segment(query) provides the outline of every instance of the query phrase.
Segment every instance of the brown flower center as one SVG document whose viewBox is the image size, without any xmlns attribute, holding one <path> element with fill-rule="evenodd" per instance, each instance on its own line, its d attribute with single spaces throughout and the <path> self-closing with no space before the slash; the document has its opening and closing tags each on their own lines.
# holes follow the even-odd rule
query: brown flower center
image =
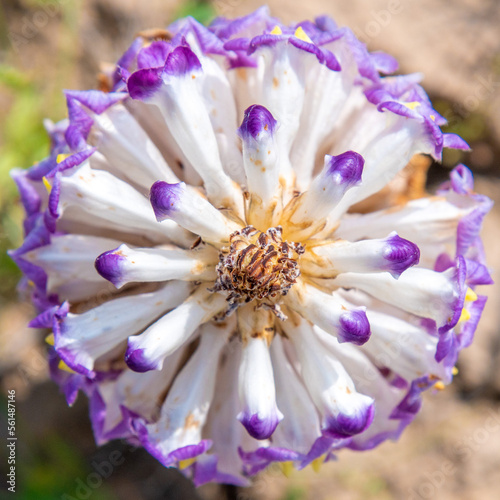
<svg viewBox="0 0 500 500">
<path fill-rule="evenodd" d="M 270 228 L 264 233 L 251 226 L 247 227 L 230 235 L 230 245 L 222 248 L 219 255 L 219 262 L 216 268 L 218 276 L 213 291 L 228 292 L 227 300 L 229 304 L 228 313 L 239 305 L 254 300 L 258 300 L 258 307 L 266 307 L 272 309 L 279 318 L 285 318 L 277 303 L 280 297 L 286 294 L 300 274 L 297 259 L 304 251 L 304 247 L 299 243 L 282 241 L 282 230 L 281 226 Z"/>
</svg>

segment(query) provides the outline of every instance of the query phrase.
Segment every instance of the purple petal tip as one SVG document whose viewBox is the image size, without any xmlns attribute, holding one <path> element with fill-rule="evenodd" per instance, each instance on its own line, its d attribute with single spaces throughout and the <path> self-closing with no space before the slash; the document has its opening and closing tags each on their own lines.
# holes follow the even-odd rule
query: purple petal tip
<svg viewBox="0 0 500 500">
<path fill-rule="evenodd" d="M 323 55 L 324 53 L 325 59 L 325 64 L 330 70 L 335 71 L 340 71 L 341 69 L 340 63 L 338 61 L 334 54 L 327 50 L 324 50 Z"/>
<path fill-rule="evenodd" d="M 161 68 L 148 68 L 137 71 L 130 76 L 127 81 L 127 86 L 129 94 L 133 99 L 142 100 L 146 101 L 153 97 L 162 84 L 161 72 Z"/>
<path fill-rule="evenodd" d="M 171 44 L 170 44 L 163 40 L 158 40 L 153 42 L 148 46 L 141 49 L 137 56 L 137 64 L 139 69 L 155 68 L 162 67 L 165 65 L 167 58 L 171 51 Z"/>
<path fill-rule="evenodd" d="M 253 105 L 246 109 L 242 124 L 238 131 L 240 136 L 244 140 L 251 136 L 253 139 L 257 139 L 260 134 L 264 132 L 271 134 L 274 132 L 277 122 L 269 111 L 264 106 L 258 105 Z"/>
<path fill-rule="evenodd" d="M 129 344 L 125 356 L 125 361 L 128 367 L 132 370 L 136 372 L 142 373 L 153 370 L 160 368 L 148 358 L 144 355 L 144 349 L 139 349 L 135 348 L 131 342 L 132 339 L 129 339 Z"/>
<path fill-rule="evenodd" d="M 384 257 L 387 262 L 386 269 L 394 275 L 398 276 L 410 267 L 418 264 L 420 257 L 420 251 L 417 245 L 407 240 L 400 237 L 396 234 L 393 234 L 386 239 L 387 246 L 384 253 Z"/>
<path fill-rule="evenodd" d="M 118 253 L 120 249 L 115 249 L 99 255 L 94 264 L 97 271 L 103 278 L 111 282 L 115 286 L 119 288 L 121 284 L 121 263 L 126 259 Z"/>
<path fill-rule="evenodd" d="M 342 314 L 339 319 L 340 325 L 338 336 L 339 342 L 349 342 L 358 345 L 362 345 L 367 342 L 371 334 L 369 321 L 364 310 L 354 310 L 350 311 L 347 311 Z"/>
<path fill-rule="evenodd" d="M 271 416 L 261 419 L 258 414 L 253 414 L 251 415 L 245 412 L 238 415 L 238 419 L 246 429 L 249 434 L 254 438 L 259 440 L 268 439 L 274 432 L 280 420 L 279 416 L 276 412 Z"/>
<path fill-rule="evenodd" d="M 201 70 L 201 65 L 199 60 L 192 50 L 184 46 L 179 46 L 170 53 L 164 68 L 164 73 L 172 76 L 185 75 L 191 72 Z"/>
<path fill-rule="evenodd" d="M 77 373 L 84 375 L 90 379 L 94 379 L 96 375 L 91 366 L 86 366 L 80 363 L 78 353 L 74 351 L 70 348 L 56 346 L 56 351 L 58 355 L 65 364 L 70 368 Z"/>
<path fill-rule="evenodd" d="M 154 211 L 157 220 L 161 221 L 169 217 L 171 213 L 178 210 L 179 203 L 181 194 L 184 189 L 184 183 L 170 184 L 163 181 L 158 181 L 151 187 L 150 194 L 150 201 Z"/>
<path fill-rule="evenodd" d="M 213 442 L 209 439 L 205 439 L 196 444 L 188 445 L 177 449 L 171 452 L 165 457 L 162 459 L 160 456 L 160 462 L 167 466 L 172 465 L 180 461 L 195 458 L 209 450 L 212 446 Z"/>
<path fill-rule="evenodd" d="M 374 416 L 374 405 L 373 402 L 368 405 L 364 405 L 356 411 L 352 415 L 348 415 L 340 413 L 337 417 L 331 417 L 327 419 L 327 425 L 325 426 L 324 433 L 330 437 L 337 438 L 347 438 L 359 434 L 368 428 L 372 423 Z"/>
<path fill-rule="evenodd" d="M 472 172 L 464 164 L 460 164 L 451 171 L 450 175 L 450 179 L 452 188 L 456 193 L 463 194 L 467 194 L 473 191 L 474 187 L 474 181 Z"/>
<path fill-rule="evenodd" d="M 343 185 L 347 188 L 351 187 L 360 182 L 364 165 L 364 158 L 359 154 L 352 151 L 348 151 L 337 156 L 331 156 L 327 155 L 326 159 L 328 167 L 328 174 L 333 176 L 337 184 Z"/>
<path fill-rule="evenodd" d="M 467 151 L 472 150 L 468 143 L 456 134 L 449 133 L 447 134 L 443 134 L 443 147 L 462 150 Z"/>
</svg>

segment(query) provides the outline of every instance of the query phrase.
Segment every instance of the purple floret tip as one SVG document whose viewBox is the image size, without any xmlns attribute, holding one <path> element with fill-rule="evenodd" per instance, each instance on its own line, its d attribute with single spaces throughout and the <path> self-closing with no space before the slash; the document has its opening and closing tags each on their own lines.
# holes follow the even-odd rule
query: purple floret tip
<svg viewBox="0 0 500 500">
<path fill-rule="evenodd" d="M 400 237 L 396 234 L 393 234 L 386 239 L 387 246 L 384 253 L 384 257 L 387 262 L 386 269 L 394 275 L 398 276 L 410 267 L 418 264 L 420 257 L 420 251 L 417 245 L 407 240 Z"/>
<path fill-rule="evenodd" d="M 152 42 L 149 46 L 142 48 L 137 57 L 137 64 L 139 69 L 152 68 L 159 68 L 165 65 L 167 58 L 171 51 L 171 45 L 165 41 L 161 40 Z"/>
<path fill-rule="evenodd" d="M 328 168 L 328 174 L 333 176 L 337 184 L 341 185 L 345 185 L 346 188 L 351 187 L 359 183 L 361 180 L 364 164 L 364 160 L 361 155 L 353 151 L 348 151 L 337 156 L 327 156 Z"/>
<path fill-rule="evenodd" d="M 128 367 L 132 370 L 136 372 L 142 373 L 153 370 L 158 369 L 157 365 L 147 358 L 144 353 L 144 349 L 139 349 L 135 348 L 131 342 L 132 339 L 129 339 L 128 347 L 125 356 L 125 361 Z"/>
<path fill-rule="evenodd" d="M 443 147 L 462 150 L 466 151 L 470 151 L 472 149 L 466 141 L 456 134 L 448 133 L 443 134 Z"/>
<path fill-rule="evenodd" d="M 66 97 L 76 100 L 92 111 L 97 114 L 101 114 L 115 104 L 126 99 L 127 94 L 119 92 L 104 92 L 97 90 L 78 91 L 72 90 L 65 90 L 64 93 Z"/>
<path fill-rule="evenodd" d="M 134 99 L 147 101 L 154 96 L 154 95 L 162 85 L 161 68 L 148 68 L 137 71 L 130 76 L 127 81 L 127 86 L 130 97 Z"/>
<path fill-rule="evenodd" d="M 170 53 L 167 59 L 164 69 L 164 73 L 170 76 L 183 75 L 195 71 L 201 71 L 201 66 L 200 61 L 190 48 L 183 46 L 179 46 Z"/>
<path fill-rule="evenodd" d="M 196 444 L 188 445 L 177 449 L 170 453 L 163 460 L 159 460 L 166 466 L 171 465 L 177 462 L 190 459 L 195 458 L 209 450 L 212 446 L 213 442 L 209 439 L 205 439 Z"/>
<path fill-rule="evenodd" d="M 249 434 L 254 438 L 260 440 L 269 438 L 274 432 L 280 420 L 276 413 L 266 418 L 262 419 L 256 414 L 251 415 L 246 412 L 243 412 L 238 415 L 238 419 L 246 429 Z"/>
<path fill-rule="evenodd" d="M 349 342 L 358 345 L 362 345 L 366 343 L 370 337 L 370 325 L 368 319 L 364 310 L 359 309 L 357 310 L 347 311 L 341 314 L 339 321 L 340 325 L 338 336 L 339 342 Z"/>
<path fill-rule="evenodd" d="M 469 168 L 462 164 L 460 164 L 453 169 L 450 174 L 450 183 L 452 188 L 456 193 L 461 194 L 467 194 L 473 191 L 474 187 L 474 182 L 473 175 Z"/>
<path fill-rule="evenodd" d="M 169 217 L 171 213 L 178 210 L 178 205 L 180 200 L 180 196 L 184 188 L 184 183 L 170 184 L 163 181 L 158 181 L 151 186 L 150 195 L 150 201 L 154 211 L 157 220 L 161 221 Z"/>
<path fill-rule="evenodd" d="M 117 252 L 119 248 L 104 253 L 97 257 L 95 264 L 95 268 L 100 275 L 117 287 L 119 287 L 121 282 L 121 263 L 126 259 Z"/>
<path fill-rule="evenodd" d="M 347 438 L 359 434 L 368 428 L 372 423 L 374 416 L 374 404 L 372 403 L 358 410 L 352 415 L 339 414 L 338 416 L 329 418 L 324 432 L 327 436 L 335 438 Z"/>
<path fill-rule="evenodd" d="M 253 105 L 246 109 L 244 117 L 241 126 L 238 130 L 240 137 L 244 140 L 250 137 L 257 139 L 261 133 L 273 134 L 277 124 L 277 122 L 269 110 L 263 106 L 259 105 Z"/>
</svg>

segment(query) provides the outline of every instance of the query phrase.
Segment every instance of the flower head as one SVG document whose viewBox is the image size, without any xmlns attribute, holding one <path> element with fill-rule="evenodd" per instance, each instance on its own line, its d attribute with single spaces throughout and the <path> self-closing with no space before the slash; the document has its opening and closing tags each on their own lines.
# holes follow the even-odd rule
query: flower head
<svg viewBox="0 0 500 500">
<path fill-rule="evenodd" d="M 474 192 L 472 176 L 466 166 L 457 167 L 435 196 L 427 196 L 418 181 L 420 153 L 440 159 L 444 147 L 468 148 L 460 137 L 439 130 L 446 121 L 434 110 L 416 75 L 382 77 L 398 68 L 389 55 L 368 52 L 348 28 L 339 28 L 326 17 L 288 27 L 261 10 L 237 20 L 218 19 L 207 29 L 188 17 L 163 30 L 138 36 L 111 72 L 101 76 L 103 90 L 67 91 L 68 119 L 47 127 L 53 142 L 50 156 L 27 171 L 13 171 L 26 212 L 24 245 L 10 253 L 26 276 L 24 284 L 40 312 L 31 325 L 53 328 L 51 368 L 71 404 L 81 389 L 88 395 L 97 443 L 120 437 L 140 443 L 165 466 L 180 466 L 199 484 L 212 480 L 245 485 L 247 478 L 272 462 L 291 463 L 298 468 L 330 459 L 339 448 L 369 449 L 388 439 L 395 439 L 418 412 L 422 390 L 451 381 L 458 352 L 470 343 L 486 300 L 473 292 L 475 285 L 491 283 L 479 235 L 480 224 L 492 203 Z"/>
</svg>

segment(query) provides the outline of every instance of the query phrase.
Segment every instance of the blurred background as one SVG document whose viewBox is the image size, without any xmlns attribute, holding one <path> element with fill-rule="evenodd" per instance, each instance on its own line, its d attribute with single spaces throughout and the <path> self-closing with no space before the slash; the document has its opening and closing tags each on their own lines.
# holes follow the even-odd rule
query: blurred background
<svg viewBox="0 0 500 500">
<path fill-rule="evenodd" d="M 146 453 L 116 442 L 97 449 L 92 437 L 85 398 L 80 397 L 73 408 L 68 409 L 56 386 L 48 380 L 43 333 L 25 327 L 33 312 L 28 304 L 18 302 L 15 289 L 20 273 L 4 252 L 20 245 L 22 214 L 14 184 L 8 175 L 12 167 L 27 167 L 48 154 L 48 141 L 41 123 L 44 117 L 57 121 L 66 115 L 62 89 L 94 89 L 100 62 L 115 62 L 137 32 L 145 28 L 163 27 L 178 17 L 190 14 L 206 24 L 216 15 L 232 17 L 248 13 L 266 2 L 247 0 L 150 0 L 146 3 L 135 0 L 0 0 L 0 437 L 0 476 L 5 479 L 6 390 L 17 390 L 17 498 L 42 500 L 88 498 L 93 500 L 226 499 L 306 500 L 409 499 L 497 500 L 500 487 L 500 299 L 498 285 L 486 289 L 489 300 L 472 346 L 462 353 L 455 384 L 440 392 L 426 394 L 423 410 L 397 443 L 386 443 L 369 453 L 341 452 L 337 462 L 324 465 L 320 471 L 306 470 L 285 476 L 278 467 L 261 475 L 251 489 L 239 490 L 208 485 L 196 490 L 174 470 L 166 470 Z M 498 250 L 500 221 L 500 3 L 496 0 L 456 0 L 450 3 L 427 0 L 268 0 L 272 13 L 288 23 L 329 13 L 341 26 L 348 25 L 371 50 L 384 50 L 398 58 L 402 73 L 423 72 L 425 86 L 437 109 L 450 121 L 446 131 L 459 133 L 474 149 L 471 153 L 446 151 L 442 165 L 431 166 L 429 188 L 444 179 L 456 162 L 466 163 L 476 174 L 476 189 L 498 202 L 485 221 L 483 235 L 495 282 L 500 283 L 500 254 Z M 113 456 L 116 464 L 110 473 L 94 473 Z M 9 495 L 2 478 L 0 496 Z"/>
</svg>

